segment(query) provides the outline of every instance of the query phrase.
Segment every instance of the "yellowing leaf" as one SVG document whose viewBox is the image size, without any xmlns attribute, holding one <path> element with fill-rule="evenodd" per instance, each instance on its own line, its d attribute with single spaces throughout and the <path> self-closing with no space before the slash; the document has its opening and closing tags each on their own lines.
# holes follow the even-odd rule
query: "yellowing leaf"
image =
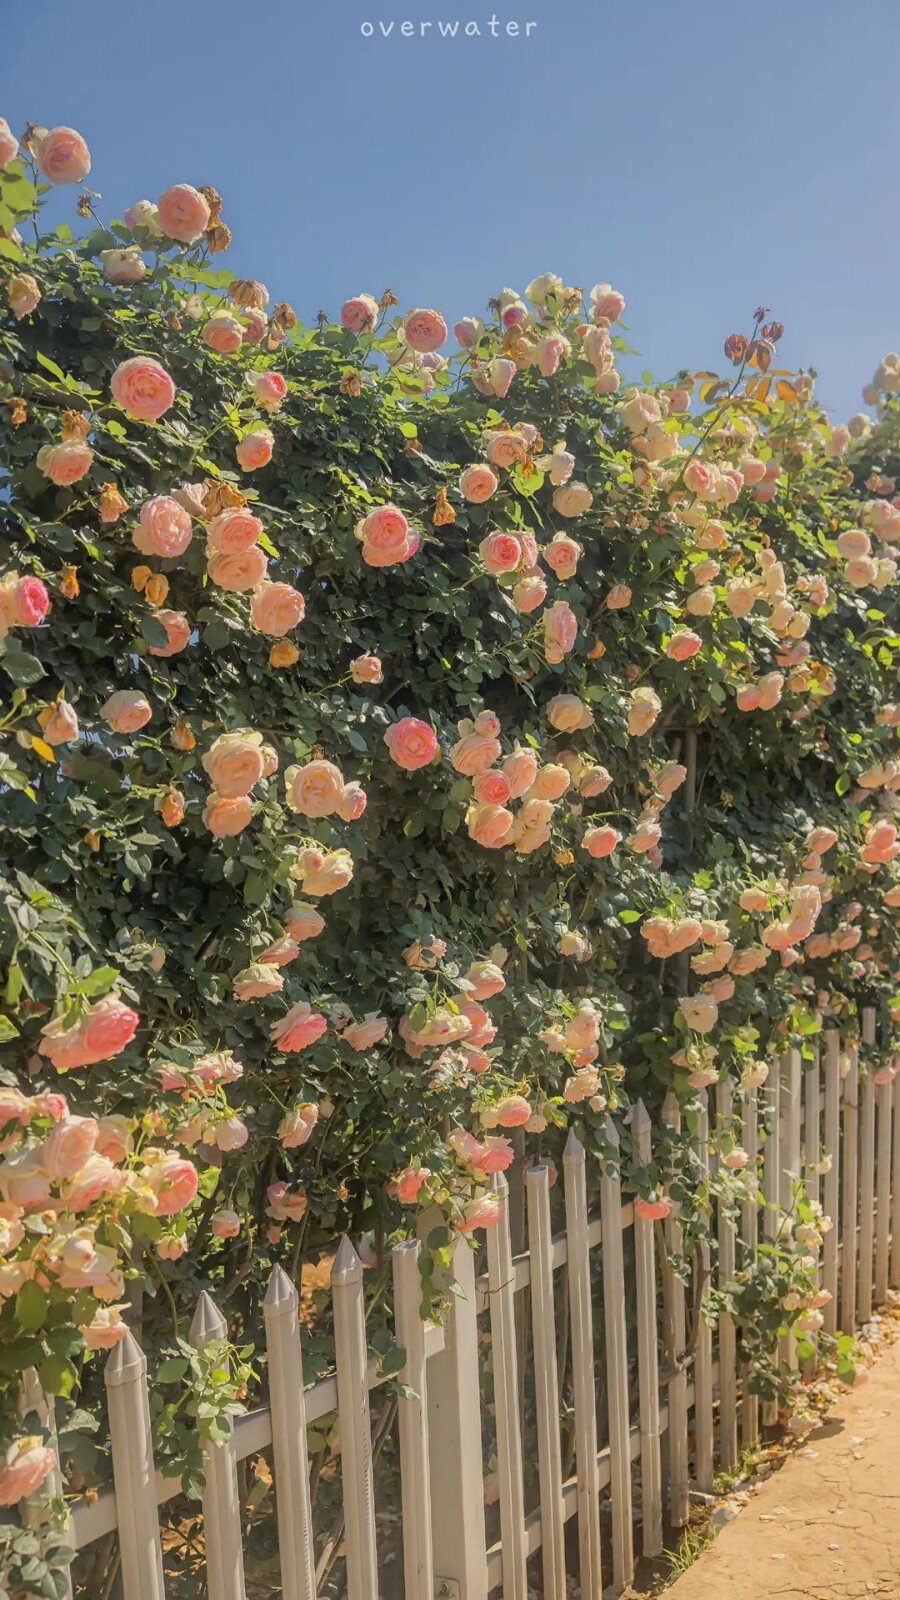
<svg viewBox="0 0 900 1600">
<path fill-rule="evenodd" d="M 771 387 L 771 380 L 767 377 L 758 381 L 754 390 L 754 398 L 763 403 L 767 400 Z"/>
<path fill-rule="evenodd" d="M 798 398 L 798 393 L 794 386 L 789 382 L 779 378 L 776 384 L 776 390 L 780 398 L 786 402 L 795 402 Z"/>
<path fill-rule="evenodd" d="M 32 736 L 31 743 L 33 750 L 46 762 L 51 763 L 55 763 L 57 758 L 51 746 L 38 736 Z"/>
</svg>

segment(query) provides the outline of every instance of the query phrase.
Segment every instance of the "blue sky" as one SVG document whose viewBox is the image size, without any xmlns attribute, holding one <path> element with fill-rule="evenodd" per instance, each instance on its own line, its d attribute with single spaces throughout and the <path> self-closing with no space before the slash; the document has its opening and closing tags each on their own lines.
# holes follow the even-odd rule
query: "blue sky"
<svg viewBox="0 0 900 1600">
<path fill-rule="evenodd" d="M 884 351 L 900 347 L 897 285 L 900 26 L 891 0 L 511 0 L 79 0 L 33 0 L 4 16 L 0 111 L 18 133 L 26 120 L 75 125 L 91 145 L 101 214 L 110 216 L 180 180 L 217 186 L 236 239 L 225 260 L 239 274 L 261 278 L 308 322 L 322 306 L 334 316 L 347 295 L 393 288 L 403 307 L 434 304 L 454 318 L 479 313 L 490 295 L 549 269 L 580 285 L 609 280 L 626 295 L 630 341 L 659 378 L 685 366 L 722 368 L 722 340 L 764 302 L 786 326 L 782 364 L 819 368 L 819 395 L 837 420 L 860 408 L 860 392 Z M 420 37 L 422 20 L 478 22 L 481 37 Z M 412 39 L 399 31 L 405 18 L 416 24 Z"/>
</svg>

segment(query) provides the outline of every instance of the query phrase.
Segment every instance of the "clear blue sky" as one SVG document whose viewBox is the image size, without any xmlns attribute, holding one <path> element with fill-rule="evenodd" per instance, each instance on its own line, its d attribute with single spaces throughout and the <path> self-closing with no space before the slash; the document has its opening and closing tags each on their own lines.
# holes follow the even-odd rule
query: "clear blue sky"
<svg viewBox="0 0 900 1600">
<path fill-rule="evenodd" d="M 783 364 L 817 366 L 820 396 L 837 420 L 860 408 L 860 392 L 884 351 L 900 347 L 897 283 L 900 33 L 895 0 L 405 0 L 33 0 L 10 8 L 3 20 L 0 110 L 19 133 L 26 119 L 77 126 L 91 145 L 101 213 L 110 216 L 175 182 L 212 183 L 221 191 L 236 240 L 225 260 L 239 274 L 261 278 L 308 322 L 321 305 L 334 316 L 345 296 L 392 287 L 404 306 L 436 305 L 452 317 L 481 311 L 489 295 L 550 269 L 583 286 L 609 280 L 627 296 L 630 339 L 659 378 L 684 365 L 722 367 L 722 340 L 764 302 L 787 325 Z M 418 37 L 421 20 L 478 21 L 481 38 Z M 401 36 L 402 20 L 415 21 L 417 37 Z M 509 19 L 520 23 L 519 38 L 504 35 Z"/>
</svg>

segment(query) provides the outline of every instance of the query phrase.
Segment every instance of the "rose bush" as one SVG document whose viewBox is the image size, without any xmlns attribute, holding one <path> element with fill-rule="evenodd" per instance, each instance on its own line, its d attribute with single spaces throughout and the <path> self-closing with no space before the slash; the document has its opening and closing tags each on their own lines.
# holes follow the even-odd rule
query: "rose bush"
<svg viewBox="0 0 900 1600">
<path fill-rule="evenodd" d="M 72 129 L 28 129 L 19 144 L 0 121 L 0 440 L 0 613 L 2 893 L 0 1377 L 8 1402 L 0 1496 L 33 1486 L 48 1458 L 14 1420 L 18 1371 L 33 1364 L 49 1394 L 89 1399 L 97 1378 L 83 1351 L 109 1349 L 132 1316 L 152 1357 L 181 1337 L 200 1288 L 210 1286 L 253 1337 L 270 1265 L 314 1260 L 347 1230 L 383 1275 L 386 1239 L 436 1204 L 449 1230 L 473 1233 L 497 1219 L 488 1177 L 525 1153 L 556 1153 L 572 1118 L 591 1153 L 603 1153 L 605 1113 L 641 1095 L 654 1111 L 672 1090 L 685 1106 L 684 1138 L 665 1137 L 653 1172 L 627 1169 L 651 1216 L 663 1215 L 669 1188 L 690 1218 L 687 1168 L 695 1091 L 724 1076 L 757 1087 L 779 1054 L 837 1024 L 852 1039 L 863 1003 L 880 1007 L 882 1060 L 894 1045 L 900 881 L 896 578 L 900 426 L 892 357 L 879 369 L 878 418 L 833 429 L 814 399 L 812 376 L 774 367 L 782 331 L 763 310 L 725 345 L 733 375 L 678 373 L 674 382 L 621 394 L 623 295 L 605 283 L 586 296 L 549 272 L 456 325 L 456 354 L 443 315 L 364 293 L 305 329 L 288 303 L 213 262 L 229 238 L 217 192 L 182 182 L 106 226 L 87 192 L 74 208 L 87 226 L 44 229 L 41 207 L 50 183 L 79 183 L 91 169 L 87 145 Z M 171 1404 L 157 1416 L 159 1447 L 196 1487 L 198 1467 Z M 216 1368 L 184 1351 L 159 1369 L 207 1394 Z M 82 1441 L 70 1470 L 81 1484 L 103 1476 L 103 1451 Z"/>
</svg>

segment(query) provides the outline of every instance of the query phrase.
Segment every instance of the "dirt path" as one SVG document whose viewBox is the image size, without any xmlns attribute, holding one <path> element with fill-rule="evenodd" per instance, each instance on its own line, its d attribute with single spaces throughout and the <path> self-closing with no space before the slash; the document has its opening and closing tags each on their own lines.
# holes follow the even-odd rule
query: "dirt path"
<svg viewBox="0 0 900 1600">
<path fill-rule="evenodd" d="M 690 1570 L 664 1592 L 667 1600 L 868 1600 L 869 1596 L 900 1600 L 900 1341 L 896 1341 L 881 1354 L 869 1372 L 868 1382 L 842 1400 L 750 1502 L 735 1522 L 728 1524 Z"/>
</svg>

